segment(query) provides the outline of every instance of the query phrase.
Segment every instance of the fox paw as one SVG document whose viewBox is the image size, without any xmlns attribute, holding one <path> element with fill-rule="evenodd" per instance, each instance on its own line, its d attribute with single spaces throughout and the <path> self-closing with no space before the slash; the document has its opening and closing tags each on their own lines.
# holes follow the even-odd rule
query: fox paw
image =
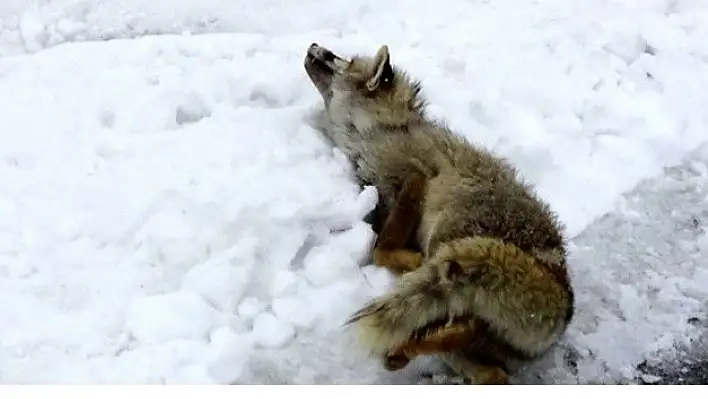
<svg viewBox="0 0 708 399">
<path fill-rule="evenodd" d="M 422 265 L 423 257 L 421 253 L 406 249 L 386 250 L 379 248 L 375 248 L 373 258 L 375 264 L 380 267 L 384 267 L 396 274 L 404 274 L 416 270 Z"/>
<path fill-rule="evenodd" d="M 475 374 L 471 379 L 473 384 L 484 385 L 509 385 L 509 379 L 508 375 L 505 371 L 498 367 L 488 367 Z"/>
</svg>

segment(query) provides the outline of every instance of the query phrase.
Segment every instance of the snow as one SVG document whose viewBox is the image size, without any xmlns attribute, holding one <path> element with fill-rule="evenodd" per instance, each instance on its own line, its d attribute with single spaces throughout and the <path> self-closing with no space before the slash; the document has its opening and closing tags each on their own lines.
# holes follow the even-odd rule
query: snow
<svg viewBox="0 0 708 399">
<path fill-rule="evenodd" d="M 708 231 L 705 231 L 701 237 L 699 239 L 697 243 L 700 251 L 703 254 L 707 254 L 708 256 Z"/>
<path fill-rule="evenodd" d="M 257 344 L 265 348 L 276 348 L 284 346 L 288 341 L 294 337 L 295 333 L 294 327 L 284 321 L 279 319 L 274 315 L 268 312 L 263 312 L 258 315 L 253 322 L 253 328 L 252 333 Z"/>
<path fill-rule="evenodd" d="M 708 360 L 705 356 L 707 310 L 705 301 L 708 278 L 704 255 L 700 249 L 700 241 L 708 225 L 708 210 L 703 199 L 708 192 L 708 180 L 695 169 L 696 164 L 708 165 L 708 145 L 691 152 L 679 165 L 667 169 L 662 176 L 642 182 L 630 192 L 622 196 L 622 205 L 593 223 L 573 240 L 572 260 L 574 277 L 581 282 L 576 293 L 589 312 L 581 310 L 570 330 L 566 355 L 572 355 L 583 380 L 612 382 L 623 376 L 632 377 L 635 365 L 643 364 L 675 381 L 680 377 L 682 368 L 694 369 L 695 373 L 687 378 L 705 384 L 705 377 L 695 365 Z M 638 358 L 638 353 L 647 357 L 627 365 L 627 359 Z"/>
<path fill-rule="evenodd" d="M 237 379 L 241 374 L 249 359 L 254 349 L 252 338 L 245 334 L 239 335 L 235 333 L 228 327 L 221 327 L 213 332 L 211 339 L 211 343 L 207 357 L 208 371 L 216 383 L 226 384 Z"/>
<path fill-rule="evenodd" d="M 261 1 L 239 7 L 223 0 L 67 0 L 39 1 L 5 0 L 0 5 L 0 123 L 0 287 L 0 381 L 4 383 L 366 383 L 415 380 L 412 370 L 392 374 L 381 370 L 377 362 L 359 355 L 340 326 L 352 310 L 387 288 L 393 277 L 367 263 L 374 234 L 362 218 L 376 203 L 375 189 L 359 190 L 342 155 L 333 150 L 305 123 L 305 114 L 321 100 L 301 68 L 304 50 L 314 40 L 341 53 L 373 52 L 381 43 L 390 45 L 393 61 L 423 80 L 432 115 L 444 116 L 455 130 L 509 157 L 559 213 L 573 238 L 606 213 L 623 207 L 622 196 L 644 179 L 661 175 L 664 167 L 677 164 L 706 140 L 708 86 L 708 4 L 698 0 L 542 0 L 448 1 L 445 8 L 433 1 Z M 579 265 L 572 271 L 578 294 L 578 319 L 566 340 L 580 358 L 575 376 L 553 354 L 543 381 L 593 381 L 634 376 L 637 362 L 688 334 L 688 327 L 677 321 L 699 310 L 698 297 L 707 295 L 704 270 L 679 267 L 643 272 L 641 263 L 605 263 L 600 271 L 582 262 L 585 248 L 572 249 Z M 706 162 L 693 163 L 697 178 L 706 179 Z M 705 233 L 694 245 L 706 252 Z"/>
<path fill-rule="evenodd" d="M 218 315 L 214 308 L 209 305 L 200 295 L 185 290 L 172 293 L 155 296 L 137 298 L 133 300 L 127 313 L 126 326 L 126 331 L 138 341 L 148 343 L 159 343 L 178 339 L 199 340 L 206 338 Z"/>
</svg>

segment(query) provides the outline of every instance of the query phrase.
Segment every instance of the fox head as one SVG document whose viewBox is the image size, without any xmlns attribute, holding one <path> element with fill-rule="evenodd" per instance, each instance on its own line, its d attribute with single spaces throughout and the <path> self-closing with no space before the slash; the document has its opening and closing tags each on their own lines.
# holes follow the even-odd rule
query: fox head
<svg viewBox="0 0 708 399">
<path fill-rule="evenodd" d="M 423 110 L 425 103 L 421 95 L 421 84 L 391 64 L 389 50 L 386 45 L 380 47 L 373 57 L 365 56 L 354 56 L 349 61 L 314 43 L 308 49 L 304 63 L 305 69 L 312 82 L 323 98 L 327 115 L 334 124 L 352 124 L 359 132 L 374 127 L 401 127 L 423 118 Z"/>
</svg>

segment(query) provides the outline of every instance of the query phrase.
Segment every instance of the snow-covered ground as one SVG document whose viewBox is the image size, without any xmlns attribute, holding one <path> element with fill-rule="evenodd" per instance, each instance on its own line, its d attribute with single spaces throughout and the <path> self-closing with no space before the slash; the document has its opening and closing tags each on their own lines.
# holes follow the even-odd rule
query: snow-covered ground
<svg viewBox="0 0 708 399">
<path fill-rule="evenodd" d="M 423 80 L 432 113 L 446 117 L 457 131 L 508 156 L 559 212 L 574 240 L 572 273 L 577 291 L 577 317 L 562 347 L 519 375 L 519 380 L 568 383 L 615 382 L 635 378 L 635 366 L 656 351 L 669 349 L 691 337 L 708 293 L 708 268 L 656 261 L 665 255 L 631 228 L 608 231 L 614 245 L 593 246 L 592 233 L 603 238 L 602 229 L 583 233 L 600 215 L 629 209 L 622 194 L 684 159 L 708 139 L 708 2 L 701 0 L 455 0 L 441 1 L 189 0 L 5 0 L 0 3 L 0 300 L 0 383 L 410 383 L 428 362 L 420 361 L 400 373 L 382 372 L 377 362 L 359 355 L 340 324 L 350 312 L 385 288 L 391 277 L 367 263 L 373 232 L 361 219 L 373 206 L 373 191 L 360 192 L 342 156 L 332 151 L 302 119 L 320 99 L 301 68 L 304 50 L 315 41 L 343 53 L 372 52 L 383 43 L 390 45 L 393 61 Z M 698 257 L 708 254 L 705 232 L 686 244 L 698 246 Z M 706 163 L 694 162 L 695 175 L 706 179 Z"/>
<path fill-rule="evenodd" d="M 605 374 L 598 382 L 613 382 L 619 380 L 627 360 L 643 353 L 646 357 L 633 363 L 649 373 L 639 375 L 643 383 L 676 383 L 685 380 L 708 384 L 708 265 L 708 144 L 691 153 L 678 165 L 667 169 L 662 175 L 642 182 L 619 200 L 615 209 L 592 223 L 573 240 L 572 262 L 575 266 L 575 279 L 579 281 L 577 294 L 586 308 L 575 321 L 569 342 L 556 352 L 572 371 L 577 368 L 580 382 L 589 373 Z M 547 367 L 554 364 L 554 356 L 532 366 L 523 376 L 525 383 L 548 380 Z M 684 335 L 676 336 L 683 329 Z"/>
</svg>

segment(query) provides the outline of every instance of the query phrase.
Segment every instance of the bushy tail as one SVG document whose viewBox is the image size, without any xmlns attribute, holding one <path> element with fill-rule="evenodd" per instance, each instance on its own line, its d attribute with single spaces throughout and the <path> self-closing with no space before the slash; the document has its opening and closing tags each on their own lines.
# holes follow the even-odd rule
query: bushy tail
<svg viewBox="0 0 708 399">
<path fill-rule="evenodd" d="M 561 337 L 573 314 L 573 291 L 569 284 L 564 263 L 552 265 L 542 264 L 538 258 L 496 238 L 476 237 L 455 240 L 442 244 L 439 250 L 420 268 L 403 276 L 396 287 L 389 293 L 375 300 L 351 316 L 348 322 L 360 330 L 363 343 L 376 353 L 383 353 L 425 333 L 431 326 L 444 324 L 450 320 L 479 318 L 489 326 L 488 331 L 520 353 L 531 357 L 543 353 Z"/>
</svg>

